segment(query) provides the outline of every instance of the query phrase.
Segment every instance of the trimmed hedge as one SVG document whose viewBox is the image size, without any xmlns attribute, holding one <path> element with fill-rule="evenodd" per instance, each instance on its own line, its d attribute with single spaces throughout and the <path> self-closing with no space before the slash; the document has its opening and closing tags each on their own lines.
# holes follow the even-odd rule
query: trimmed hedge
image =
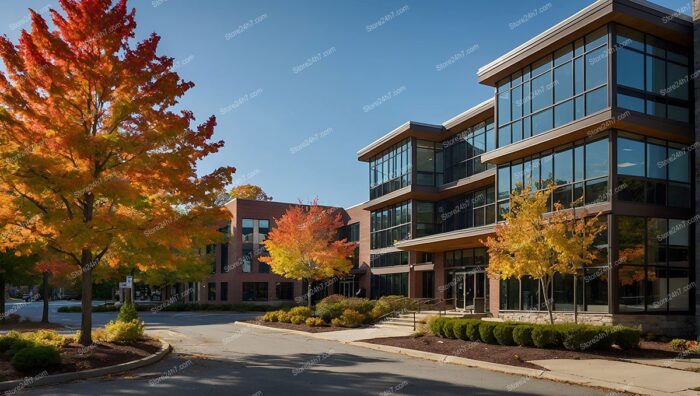
<svg viewBox="0 0 700 396">
<path fill-rule="evenodd" d="M 60 355 L 55 347 L 47 345 L 35 345 L 23 349 L 17 352 L 11 359 L 11 365 L 19 371 L 30 371 L 39 369 L 52 367 L 60 364 Z"/>
<path fill-rule="evenodd" d="M 513 329 L 513 337 L 514 343 L 520 346 L 533 346 L 532 332 L 535 326 L 533 325 L 520 324 Z"/>
<path fill-rule="evenodd" d="M 481 341 L 490 344 L 499 344 L 494 334 L 495 329 L 499 323 L 499 322 L 482 321 L 479 325 L 479 334 Z"/>
<path fill-rule="evenodd" d="M 496 325 L 494 331 L 494 335 L 499 345 L 511 346 L 515 344 L 513 336 L 513 332 L 516 326 L 516 325 L 509 323 L 500 323 Z"/>
<path fill-rule="evenodd" d="M 572 323 L 551 325 L 514 322 L 506 322 L 484 321 L 475 319 L 449 318 L 440 317 L 429 320 L 428 327 L 431 333 L 438 337 L 493 344 L 508 345 L 533 346 L 539 348 L 565 348 L 569 350 L 582 351 L 593 349 L 609 349 L 614 344 L 623 349 L 630 349 L 638 346 L 641 334 L 640 329 L 620 326 L 598 326 Z"/>
</svg>

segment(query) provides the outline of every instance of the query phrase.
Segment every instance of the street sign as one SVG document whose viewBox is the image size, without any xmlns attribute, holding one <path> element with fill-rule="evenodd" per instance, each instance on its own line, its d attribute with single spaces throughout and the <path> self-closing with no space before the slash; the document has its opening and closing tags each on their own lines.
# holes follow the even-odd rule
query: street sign
<svg viewBox="0 0 700 396">
<path fill-rule="evenodd" d="M 122 289 L 129 288 L 128 284 L 126 283 L 128 282 L 120 282 L 119 284 L 119 288 Z"/>
<path fill-rule="evenodd" d="M 124 282 L 128 285 L 125 287 L 131 288 L 133 285 L 133 277 L 131 276 L 127 276 L 126 278 L 126 282 Z"/>
</svg>

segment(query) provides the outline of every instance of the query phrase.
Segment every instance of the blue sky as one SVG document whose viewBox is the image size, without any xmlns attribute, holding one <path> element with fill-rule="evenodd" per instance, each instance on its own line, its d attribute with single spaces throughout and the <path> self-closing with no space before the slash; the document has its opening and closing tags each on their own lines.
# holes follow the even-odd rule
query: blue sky
<svg viewBox="0 0 700 396">
<path fill-rule="evenodd" d="M 139 39 L 155 31 L 162 36 L 160 53 L 174 57 L 181 77 L 197 85 L 181 101 L 182 107 L 193 110 L 199 121 L 214 113 L 219 121 L 215 138 L 225 140 L 226 148 L 200 163 L 202 173 L 222 165 L 234 165 L 238 170 L 234 178 L 236 184 L 256 183 L 277 200 L 292 202 L 318 197 L 322 203 L 347 207 L 368 199 L 368 164 L 356 161 L 356 151 L 408 120 L 439 124 L 491 96 L 492 88 L 477 84 L 476 69 L 593 2 L 589 0 L 509 0 L 487 1 L 443 0 L 439 1 L 413 0 L 298 0 L 208 0 L 130 0 L 130 7 L 135 7 Z M 39 11 L 58 6 L 56 0 L 5 0 L 0 18 L 0 32 L 16 41 L 22 28 L 29 28 L 27 6 Z M 655 0 L 660 5 L 690 13 L 690 0 Z"/>
</svg>

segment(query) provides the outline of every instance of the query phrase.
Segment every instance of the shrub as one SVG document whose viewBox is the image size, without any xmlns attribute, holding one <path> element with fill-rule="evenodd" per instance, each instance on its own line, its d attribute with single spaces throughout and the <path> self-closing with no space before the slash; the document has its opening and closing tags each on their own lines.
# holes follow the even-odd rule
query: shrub
<svg viewBox="0 0 700 396">
<path fill-rule="evenodd" d="M 343 327 L 355 328 L 360 326 L 365 321 L 366 317 L 362 314 L 357 311 L 350 309 L 345 309 L 343 313 L 340 318 L 339 318 Z"/>
<path fill-rule="evenodd" d="M 500 323 L 496 325 L 496 326 L 493 332 L 494 336 L 497 340 L 498 344 L 508 346 L 515 345 L 513 334 L 514 329 L 516 326 L 510 323 Z"/>
<path fill-rule="evenodd" d="M 117 321 L 111 321 L 104 327 L 107 333 L 110 341 L 125 342 L 133 342 L 143 339 L 145 324 L 137 319 L 135 319 L 129 322 Z"/>
<path fill-rule="evenodd" d="M 446 318 L 438 317 L 433 317 L 429 319 L 428 324 L 428 328 L 433 335 L 436 336 L 440 337 L 444 337 L 442 330 L 443 323 L 445 322 Z"/>
<path fill-rule="evenodd" d="M 18 340 L 22 338 L 21 334 L 18 332 L 13 330 L 0 337 L 0 352 L 5 352 L 9 350 L 14 344 Z"/>
<path fill-rule="evenodd" d="M 277 311 L 277 318 L 279 322 L 286 323 L 290 323 L 290 316 L 288 312 L 284 311 Z"/>
<path fill-rule="evenodd" d="M 6 353 L 9 357 L 13 357 L 17 353 L 22 350 L 30 347 L 37 346 L 34 342 L 28 339 L 24 338 L 17 338 L 12 344 Z"/>
<path fill-rule="evenodd" d="M 60 355 L 56 348 L 48 345 L 35 345 L 21 350 L 16 353 L 11 360 L 11 365 L 16 369 L 20 371 L 27 371 L 51 367 L 60 364 Z"/>
<path fill-rule="evenodd" d="M 339 318 L 342 314 L 344 310 L 343 305 L 339 302 L 332 302 L 334 300 L 330 300 L 331 302 L 326 302 L 326 300 L 333 296 L 329 296 L 321 301 L 316 306 L 316 312 L 322 319 L 326 321 L 330 321 L 335 318 Z"/>
<path fill-rule="evenodd" d="M 496 322 L 481 321 L 479 325 L 479 335 L 481 340 L 486 343 L 491 344 L 497 344 L 498 342 L 494 334 L 495 327 L 500 323 Z"/>
<path fill-rule="evenodd" d="M 374 307 L 375 302 L 364 298 L 350 297 L 343 301 L 341 303 L 345 309 L 350 309 L 356 311 L 361 314 L 366 315 L 370 313 Z"/>
<path fill-rule="evenodd" d="M 304 316 L 298 315 L 291 315 L 290 314 L 289 319 L 292 324 L 299 325 L 305 322 L 306 318 Z"/>
<path fill-rule="evenodd" d="M 560 325 L 550 326 L 553 330 L 557 332 L 562 345 L 568 350 L 577 351 L 581 351 L 589 349 L 597 349 L 605 346 L 606 340 L 610 338 L 608 330 L 600 326 L 592 326 L 580 324 L 558 324 Z"/>
<path fill-rule="evenodd" d="M 278 316 L 279 312 L 277 311 L 266 312 L 262 317 L 263 322 L 264 321 L 271 322 L 277 322 L 278 320 Z"/>
<path fill-rule="evenodd" d="M 531 325 L 522 324 L 515 327 L 512 332 L 514 343 L 521 346 L 533 346 L 532 332 L 535 326 Z"/>
<path fill-rule="evenodd" d="M 311 316 L 312 314 L 311 309 L 307 307 L 303 306 L 298 306 L 290 309 L 289 314 L 293 316 L 301 316 L 305 319 Z"/>
<path fill-rule="evenodd" d="M 27 333 L 24 337 L 38 344 L 45 345 L 49 345 L 54 347 L 60 349 L 66 346 L 71 342 L 70 338 L 64 336 L 59 334 L 53 330 L 40 330 L 33 333 Z"/>
<path fill-rule="evenodd" d="M 673 339 L 669 344 L 669 345 L 673 350 L 678 351 L 683 351 L 687 350 L 687 340 L 683 339 Z"/>
<path fill-rule="evenodd" d="M 621 327 L 617 327 L 615 334 L 615 344 L 619 346 L 622 349 L 629 349 L 638 348 L 641 336 L 641 331 L 638 329 L 619 326 Z"/>
<path fill-rule="evenodd" d="M 104 329 L 102 328 L 98 328 L 91 331 L 93 341 L 100 342 L 109 342 L 110 340 L 110 336 L 108 332 Z M 79 334 L 77 339 L 75 340 L 79 339 Z"/>
<path fill-rule="evenodd" d="M 468 340 L 467 333 L 466 335 L 467 325 L 467 321 L 463 320 L 459 320 L 454 323 L 452 328 L 455 338 L 463 340 Z"/>
<path fill-rule="evenodd" d="M 317 327 L 326 326 L 326 322 L 322 319 L 317 317 L 308 317 L 305 322 L 307 326 L 313 327 Z"/>
<path fill-rule="evenodd" d="M 471 320 L 467 322 L 467 328 L 466 332 L 467 338 L 471 341 L 476 342 L 481 341 L 479 330 L 480 325 L 481 321 L 479 320 Z"/>
<path fill-rule="evenodd" d="M 342 321 L 338 318 L 333 318 L 331 321 L 331 325 L 334 327 L 341 327 L 342 325 Z"/>
<path fill-rule="evenodd" d="M 136 308 L 133 303 L 124 303 L 121 307 L 118 314 L 117 321 L 124 322 L 130 322 L 134 320 L 138 320 L 138 314 Z"/>
<path fill-rule="evenodd" d="M 559 335 L 557 331 L 550 325 L 539 325 L 534 327 L 531 334 L 534 345 L 539 348 L 543 348 L 556 347 L 561 345 Z"/>
<path fill-rule="evenodd" d="M 454 339 L 456 338 L 453 330 L 453 327 L 456 321 L 453 319 L 448 319 L 443 322 L 442 331 L 443 337 L 447 338 Z"/>
<path fill-rule="evenodd" d="M 368 317 L 376 317 L 373 315 L 381 310 L 373 311 L 376 302 L 363 298 L 352 297 L 348 298 L 340 295 L 331 295 L 320 301 L 316 306 L 316 312 L 324 321 L 328 322 L 335 318 L 340 318 L 347 309 L 350 309 L 359 313 L 365 316 L 365 320 Z"/>
</svg>

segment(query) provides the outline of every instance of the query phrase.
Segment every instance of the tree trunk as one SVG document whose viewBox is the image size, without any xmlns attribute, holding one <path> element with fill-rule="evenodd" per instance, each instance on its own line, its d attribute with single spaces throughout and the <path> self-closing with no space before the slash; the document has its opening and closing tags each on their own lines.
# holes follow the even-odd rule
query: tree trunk
<svg viewBox="0 0 700 396">
<path fill-rule="evenodd" d="M 543 294 L 543 296 L 545 300 L 545 305 L 547 309 L 549 317 L 550 323 L 550 324 L 554 324 L 554 322 L 552 310 L 550 303 L 549 297 L 549 293 L 547 291 L 548 288 L 545 287 L 545 284 L 544 279 L 540 279 L 540 284 Z"/>
<path fill-rule="evenodd" d="M 6 319 L 5 314 L 5 308 L 6 300 L 5 295 L 6 291 L 5 276 L 4 272 L 0 274 L 0 321 L 4 323 Z"/>
<path fill-rule="evenodd" d="M 42 290 L 43 304 L 42 318 L 40 322 L 49 324 L 49 272 L 43 272 L 42 276 L 43 276 Z"/>
<path fill-rule="evenodd" d="M 82 292 L 81 307 L 82 305 L 80 343 L 84 346 L 88 346 L 93 343 L 91 335 L 92 323 L 92 269 L 91 265 L 92 257 L 92 251 L 83 248 L 81 260 L 82 276 L 82 285 L 81 283 Z"/>
<path fill-rule="evenodd" d="M 311 287 L 312 283 L 311 279 L 309 278 L 307 282 L 307 305 L 310 310 L 312 306 L 311 300 L 312 296 L 312 294 Z"/>
</svg>

